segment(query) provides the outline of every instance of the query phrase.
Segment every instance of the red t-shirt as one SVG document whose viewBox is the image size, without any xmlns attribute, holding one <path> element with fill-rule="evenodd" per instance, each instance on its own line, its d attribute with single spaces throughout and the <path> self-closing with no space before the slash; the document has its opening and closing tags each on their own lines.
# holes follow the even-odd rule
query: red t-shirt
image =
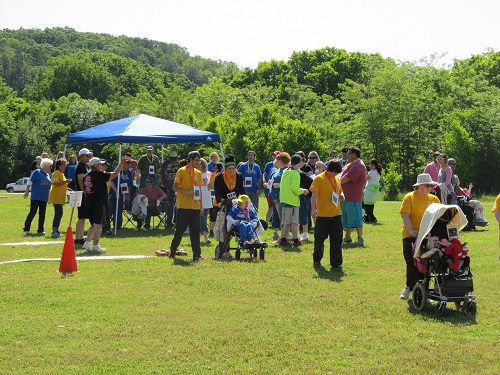
<svg viewBox="0 0 500 375">
<path fill-rule="evenodd" d="M 359 161 L 347 165 L 342 173 L 342 177 L 347 177 L 351 180 L 341 185 L 346 201 L 351 201 L 361 203 L 363 202 L 363 197 L 364 189 L 367 179 L 367 172 L 366 167 L 362 160 L 358 159 Z"/>
</svg>

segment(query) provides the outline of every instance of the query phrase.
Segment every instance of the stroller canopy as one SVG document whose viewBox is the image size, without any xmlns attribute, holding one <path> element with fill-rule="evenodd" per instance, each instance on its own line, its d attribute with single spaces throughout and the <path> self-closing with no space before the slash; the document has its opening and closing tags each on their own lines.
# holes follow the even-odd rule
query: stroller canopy
<svg viewBox="0 0 500 375">
<path fill-rule="evenodd" d="M 449 209 L 456 209 L 457 213 L 453 217 L 450 222 L 457 225 L 459 231 L 463 229 L 467 224 L 468 222 L 464 214 L 459 206 L 455 205 L 446 205 L 434 203 L 428 206 L 424 214 L 420 225 L 419 232 L 415 246 L 416 251 L 414 256 L 415 258 L 420 257 L 420 246 L 423 240 L 432 229 L 437 220 Z"/>
</svg>

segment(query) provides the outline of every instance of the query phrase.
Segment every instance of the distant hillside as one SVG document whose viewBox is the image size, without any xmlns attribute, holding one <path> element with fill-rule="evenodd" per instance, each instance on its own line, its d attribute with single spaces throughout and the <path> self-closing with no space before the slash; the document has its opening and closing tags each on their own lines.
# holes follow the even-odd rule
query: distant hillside
<svg viewBox="0 0 500 375">
<path fill-rule="evenodd" d="M 32 83 L 39 67 L 43 67 L 48 63 L 49 59 L 84 52 L 105 52 L 117 55 L 157 69 L 163 72 L 187 77 L 192 83 L 198 86 L 207 83 L 210 77 L 217 77 L 238 72 L 238 68 L 236 64 L 230 62 L 218 61 L 190 55 L 187 49 L 175 44 L 124 36 L 117 37 L 106 34 L 100 34 L 85 32 L 78 32 L 71 28 L 27 29 L 12 30 L 6 29 L 0 31 L 0 77 L 20 95 L 26 86 Z"/>
</svg>

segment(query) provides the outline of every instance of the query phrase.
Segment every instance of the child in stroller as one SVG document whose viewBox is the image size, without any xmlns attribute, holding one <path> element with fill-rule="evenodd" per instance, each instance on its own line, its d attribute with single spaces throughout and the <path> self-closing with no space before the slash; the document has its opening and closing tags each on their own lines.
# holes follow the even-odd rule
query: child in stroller
<svg viewBox="0 0 500 375">
<path fill-rule="evenodd" d="M 415 252 L 414 257 L 417 266 L 423 277 L 417 283 L 413 290 L 412 302 L 417 311 L 423 311 L 429 301 L 437 301 L 436 311 L 439 316 L 445 314 L 447 302 L 455 302 L 457 308 L 465 310 L 471 313 L 476 313 L 476 298 L 473 293 L 473 283 L 468 254 L 467 243 L 461 243 L 459 239 L 459 233 L 467 224 L 467 219 L 458 205 L 445 205 L 433 203 L 427 208 L 422 219 L 417 239 L 415 243 Z"/>
<path fill-rule="evenodd" d="M 230 252 L 230 245 L 231 237 L 234 236 L 238 239 L 238 246 L 236 249 L 235 258 L 239 261 L 241 254 L 241 250 L 247 250 L 250 254 L 251 258 L 256 258 L 258 249 L 260 259 L 264 260 L 264 250 L 268 245 L 262 242 L 258 236 L 264 229 L 261 222 L 258 218 L 257 214 L 252 205 L 249 197 L 243 194 L 233 201 L 234 205 L 228 211 L 226 216 L 227 230 L 224 240 L 217 245 L 214 258 L 219 259 L 223 258 L 227 259 L 231 257 Z"/>
</svg>

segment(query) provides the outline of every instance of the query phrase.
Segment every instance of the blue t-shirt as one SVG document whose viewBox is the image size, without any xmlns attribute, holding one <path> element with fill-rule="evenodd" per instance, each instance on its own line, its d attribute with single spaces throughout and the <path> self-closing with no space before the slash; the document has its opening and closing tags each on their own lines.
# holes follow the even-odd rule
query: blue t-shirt
<svg viewBox="0 0 500 375">
<path fill-rule="evenodd" d="M 49 194 L 52 183 L 51 178 L 49 173 L 44 173 L 41 169 L 37 169 L 31 174 L 30 179 L 32 183 L 31 188 L 31 200 L 36 200 L 45 202 L 49 202 L 48 201 Z"/>
<path fill-rule="evenodd" d="M 214 170 L 215 163 L 211 162 L 210 161 L 207 165 L 207 170 L 211 172 L 215 171 Z"/>
<path fill-rule="evenodd" d="M 242 174 L 243 180 L 243 184 L 245 188 L 246 193 L 256 193 L 258 186 L 258 182 L 262 177 L 262 173 L 260 168 L 258 164 L 254 163 L 250 168 L 247 161 L 239 167 L 238 172 Z"/>
<path fill-rule="evenodd" d="M 133 185 L 132 178 L 132 174 L 130 170 L 125 170 L 127 171 L 121 170 L 119 176 L 120 174 L 120 185 L 126 183 L 128 187 L 128 193 L 130 193 L 131 188 Z M 118 177 L 116 177 L 116 178 L 112 180 L 120 194 L 120 196 L 123 196 L 121 188 L 121 186 L 118 186 Z M 114 190 L 110 188 L 110 197 L 116 199 L 116 194 Z"/>
<path fill-rule="evenodd" d="M 278 188 L 272 187 L 272 183 L 280 183 L 283 172 L 287 167 L 286 167 L 279 169 L 275 169 L 269 181 L 270 183 L 270 192 L 273 199 L 274 200 L 279 200 L 280 192 L 280 188 Z"/>
<path fill-rule="evenodd" d="M 269 161 L 271 162 L 266 163 L 263 173 L 264 176 L 265 174 L 265 178 L 264 182 L 269 182 L 269 180 L 271 177 L 271 175 L 276 169 L 273 161 Z M 264 189 L 267 194 L 269 191 L 269 189 Z"/>
</svg>

